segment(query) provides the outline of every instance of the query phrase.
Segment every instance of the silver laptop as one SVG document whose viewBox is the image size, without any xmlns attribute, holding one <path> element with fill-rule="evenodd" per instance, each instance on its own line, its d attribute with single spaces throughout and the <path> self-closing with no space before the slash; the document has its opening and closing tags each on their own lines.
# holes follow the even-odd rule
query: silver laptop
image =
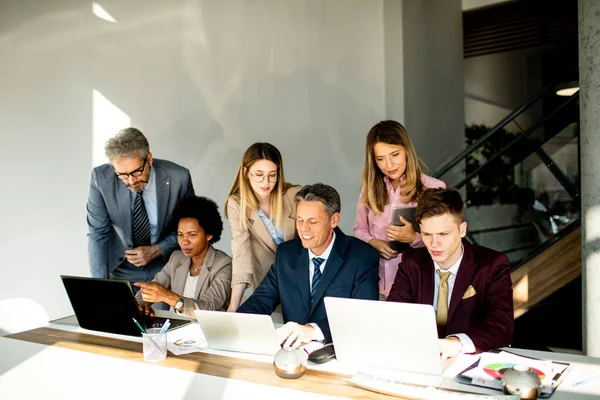
<svg viewBox="0 0 600 400">
<path fill-rule="evenodd" d="M 206 340 L 209 348 L 220 350 L 258 354 L 273 355 L 281 348 L 271 317 L 267 315 L 261 315 L 213 311 L 195 310 L 194 312 Z"/>
<path fill-rule="evenodd" d="M 324 300 L 337 360 L 343 362 L 363 366 L 368 366 L 435 375 L 441 375 L 443 371 L 439 350 L 435 313 L 433 306 L 427 305 L 326 297 Z"/>
</svg>

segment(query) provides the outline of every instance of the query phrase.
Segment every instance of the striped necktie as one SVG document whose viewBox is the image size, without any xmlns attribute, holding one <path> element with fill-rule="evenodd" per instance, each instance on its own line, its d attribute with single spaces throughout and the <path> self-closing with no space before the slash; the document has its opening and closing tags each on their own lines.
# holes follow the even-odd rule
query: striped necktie
<svg viewBox="0 0 600 400">
<path fill-rule="evenodd" d="M 137 192 L 134 203 L 132 227 L 133 229 L 133 247 L 135 248 L 141 246 L 149 246 L 151 243 L 151 234 L 149 221 L 145 206 L 144 201 L 142 196 L 143 192 Z"/>
<path fill-rule="evenodd" d="M 325 260 L 325 259 L 317 257 L 316 257 L 312 259 L 314 266 L 314 272 L 312 280 L 311 300 L 313 298 L 316 292 L 316 289 L 321 279 L 321 272 L 320 267 Z"/>
</svg>

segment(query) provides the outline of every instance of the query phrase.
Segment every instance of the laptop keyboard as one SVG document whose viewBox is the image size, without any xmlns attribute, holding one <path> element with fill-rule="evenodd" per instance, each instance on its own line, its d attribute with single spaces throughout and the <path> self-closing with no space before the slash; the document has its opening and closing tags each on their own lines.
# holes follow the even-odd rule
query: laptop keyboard
<svg viewBox="0 0 600 400">
<path fill-rule="evenodd" d="M 166 321 L 166 318 L 154 316 L 155 317 L 145 316 L 141 317 L 141 318 L 146 329 L 157 328 L 161 328 Z M 192 321 L 187 320 L 170 318 L 171 325 L 170 326 L 169 331 L 189 324 Z"/>
</svg>

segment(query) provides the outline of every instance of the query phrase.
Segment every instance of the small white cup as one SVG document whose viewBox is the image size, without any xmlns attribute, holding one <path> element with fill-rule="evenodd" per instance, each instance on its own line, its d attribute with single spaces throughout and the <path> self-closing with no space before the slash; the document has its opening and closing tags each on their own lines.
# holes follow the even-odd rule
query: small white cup
<svg viewBox="0 0 600 400">
<path fill-rule="evenodd" d="M 143 334 L 143 353 L 145 361 L 160 361 L 166 359 L 167 355 L 167 333 L 160 334 L 160 328 L 152 328 L 147 330 L 147 333 Z"/>
</svg>

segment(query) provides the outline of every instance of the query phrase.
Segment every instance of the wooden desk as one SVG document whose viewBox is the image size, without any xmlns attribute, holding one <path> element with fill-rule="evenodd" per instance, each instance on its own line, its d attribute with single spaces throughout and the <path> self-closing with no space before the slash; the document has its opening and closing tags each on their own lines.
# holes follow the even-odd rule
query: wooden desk
<svg viewBox="0 0 600 400">
<path fill-rule="evenodd" d="M 195 353 L 177 356 L 170 355 L 166 360 L 156 363 L 143 362 L 141 342 L 45 327 L 0 338 L 0 399 L 11 398 L 31 398 L 61 387 L 68 390 L 57 397 L 66 398 L 101 398 L 105 400 L 134 396 L 141 399 L 202 398 L 248 398 L 321 399 L 343 398 L 360 399 L 396 398 L 366 391 L 347 384 L 343 379 L 349 375 L 310 368 L 302 378 L 295 380 L 286 380 L 275 376 L 271 363 L 207 353 Z M 525 351 L 518 351 L 529 356 L 572 362 L 576 367 L 555 393 L 551 400 L 564 400 L 569 399 L 588 400 L 600 398 L 600 380 L 586 387 L 571 388 L 572 383 L 590 376 L 600 375 L 600 359 L 554 353 Z M 451 390 L 498 394 L 498 392 L 457 384 L 453 378 L 444 379 L 440 387 Z M 22 381 L 33 376 L 31 383 L 35 385 L 44 377 L 47 387 L 14 386 L 10 374 L 20 367 L 25 368 L 18 377 Z M 18 396 L 6 396 L 6 387 L 21 391 Z M 34 366 L 27 365 L 35 362 L 36 357 L 44 359 Z M 5 357 L 6 351 L 18 354 L 12 357 Z M 52 352 L 44 357 L 44 352 Z"/>
<path fill-rule="evenodd" d="M 7 338 L 50 346 L 90 353 L 157 366 L 172 368 L 212 376 L 249 382 L 299 391 L 353 399 L 381 399 L 381 395 L 362 390 L 352 386 L 343 381 L 346 375 L 320 371 L 310 370 L 300 379 L 288 380 L 277 377 L 274 372 L 272 364 L 249 360 L 204 353 L 195 353 L 177 356 L 170 355 L 166 360 L 155 363 L 148 363 L 143 360 L 142 347 L 141 343 L 131 341 L 48 328 L 39 328 L 34 330 L 11 335 Z M 176 386 L 178 382 L 167 382 L 170 387 Z M 99 376 L 100 381 L 107 382 Z M 131 382 L 136 385 L 141 382 Z M 151 381 L 143 384 L 153 384 Z M 308 393 L 304 393 L 304 399 Z"/>
</svg>

